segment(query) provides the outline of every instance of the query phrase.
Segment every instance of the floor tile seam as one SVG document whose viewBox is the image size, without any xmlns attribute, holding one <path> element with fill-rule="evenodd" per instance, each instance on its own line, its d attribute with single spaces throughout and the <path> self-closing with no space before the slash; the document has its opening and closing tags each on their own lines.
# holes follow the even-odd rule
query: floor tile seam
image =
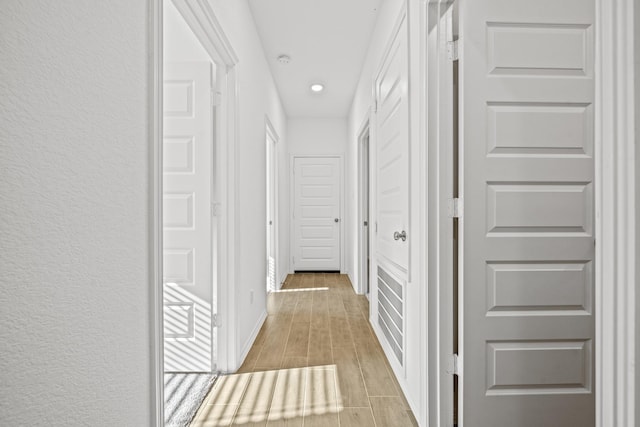
<svg viewBox="0 0 640 427">
<path fill-rule="evenodd" d="M 374 423 L 374 427 L 377 427 L 378 425 L 377 420 L 373 411 L 373 406 L 371 400 L 371 396 L 368 396 L 370 409 L 371 411 L 372 418 Z"/>
<path fill-rule="evenodd" d="M 282 354 L 279 365 L 281 366 L 284 361 L 286 351 L 291 333 L 291 331 L 293 324 L 293 316 L 292 314 L 291 319 L 289 322 L 289 328 L 287 334 L 287 338 L 285 342 L 285 344 L 282 350 Z M 297 308 L 298 301 L 296 301 L 296 306 Z M 295 309 L 294 307 L 294 311 L 295 313 Z"/>
<path fill-rule="evenodd" d="M 215 404 L 206 406 L 235 406 L 232 417 L 230 418 L 231 420 L 229 426 L 233 426 L 233 422 L 235 421 L 235 418 L 240 405 L 238 404 Z M 208 421 L 208 417 L 203 417 L 202 421 L 199 422 L 204 423 Z"/>
<path fill-rule="evenodd" d="M 358 354 L 357 348 L 354 341 L 353 345 L 357 363 L 365 390 L 366 395 L 369 402 L 369 406 L 371 407 L 371 404 L 369 391 L 365 377 L 363 372 L 362 365 L 360 360 L 360 356 Z"/>
<path fill-rule="evenodd" d="M 242 395 L 239 400 L 236 406 L 237 406 L 233 416 L 232 421 L 230 425 L 233 426 L 235 422 L 235 420 L 238 414 L 238 412 L 246 394 L 252 379 L 253 379 L 254 374 L 253 372 L 249 374 L 249 378 L 247 381 L 242 393 Z"/>
</svg>

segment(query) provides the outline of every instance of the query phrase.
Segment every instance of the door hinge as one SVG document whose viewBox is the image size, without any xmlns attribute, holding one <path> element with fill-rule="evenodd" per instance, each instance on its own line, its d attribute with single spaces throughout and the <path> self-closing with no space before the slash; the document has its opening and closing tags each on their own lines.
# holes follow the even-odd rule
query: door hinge
<svg viewBox="0 0 640 427">
<path fill-rule="evenodd" d="M 460 198 L 453 198 L 448 200 L 448 217 L 451 218 L 461 218 L 463 214 L 463 200 Z"/>
<path fill-rule="evenodd" d="M 221 326 L 221 324 L 219 320 L 218 315 L 216 312 L 212 317 L 212 326 L 215 328 L 217 328 Z"/>
<path fill-rule="evenodd" d="M 459 40 L 453 40 L 455 41 L 451 41 L 447 42 L 447 49 L 448 59 L 451 61 L 455 61 L 459 60 Z"/>
<path fill-rule="evenodd" d="M 222 103 L 222 95 L 221 93 L 214 90 L 211 90 L 211 105 L 215 107 L 220 106 Z"/>
<path fill-rule="evenodd" d="M 449 359 L 447 363 L 447 368 L 446 372 L 452 375 L 456 375 L 460 376 L 461 372 L 461 358 L 457 355 L 459 354 L 453 354 L 449 356 Z"/>
<path fill-rule="evenodd" d="M 211 205 L 211 216 L 214 217 L 218 217 L 220 214 L 221 207 L 221 203 L 217 202 L 213 202 Z"/>
</svg>

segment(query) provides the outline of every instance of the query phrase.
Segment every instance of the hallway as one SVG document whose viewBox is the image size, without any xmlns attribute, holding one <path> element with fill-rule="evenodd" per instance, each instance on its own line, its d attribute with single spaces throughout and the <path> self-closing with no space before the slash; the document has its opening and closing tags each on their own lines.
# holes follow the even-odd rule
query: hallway
<svg viewBox="0 0 640 427">
<path fill-rule="evenodd" d="M 236 374 L 222 377 L 217 381 L 192 422 L 191 426 L 283 426 L 400 427 L 417 425 L 380 346 L 367 321 L 368 303 L 366 297 L 355 294 L 347 275 L 321 273 L 290 274 L 281 290 L 270 294 L 268 301 L 268 316 L 240 370 Z"/>
</svg>

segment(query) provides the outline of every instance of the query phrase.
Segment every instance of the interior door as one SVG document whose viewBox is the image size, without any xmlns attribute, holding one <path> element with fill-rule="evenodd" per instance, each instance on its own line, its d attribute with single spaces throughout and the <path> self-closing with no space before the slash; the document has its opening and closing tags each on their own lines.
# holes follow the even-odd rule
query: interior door
<svg viewBox="0 0 640 427">
<path fill-rule="evenodd" d="M 463 325 L 462 420 L 469 427 L 595 426 L 594 376 L 594 106 L 594 0 L 460 0 L 460 66 L 463 213 L 462 223 L 462 321 Z"/>
<path fill-rule="evenodd" d="M 408 35 L 405 14 L 394 33 L 383 59 L 381 68 L 375 80 L 376 111 L 374 116 L 375 166 L 375 226 L 375 270 L 371 273 L 375 280 L 372 313 L 379 328 L 381 341 L 386 342 L 385 350 L 394 367 L 405 367 L 407 288 L 410 273 L 409 262 L 410 231 L 409 226 L 409 176 L 410 172 L 409 147 Z"/>
<path fill-rule="evenodd" d="M 267 187 L 267 276 L 267 288 L 270 292 L 276 290 L 276 241 L 277 235 L 275 230 L 276 212 L 276 185 L 275 148 L 276 143 L 267 131 L 267 169 L 266 185 Z"/>
<path fill-rule="evenodd" d="M 341 200 L 340 184 L 341 180 L 340 161 L 338 157 L 294 157 L 294 271 L 340 271 L 340 248 L 341 228 L 340 224 Z"/>
<path fill-rule="evenodd" d="M 164 291 L 164 361 L 165 371 L 178 372 L 211 372 L 213 367 L 212 336 L 213 285 L 212 280 L 212 228 L 211 205 L 213 166 L 213 113 L 210 100 L 212 76 L 211 64 L 204 62 L 188 63 L 167 63 L 164 69 L 163 187 Z"/>
<path fill-rule="evenodd" d="M 408 47 L 406 17 L 395 34 L 389 50 L 385 56 L 381 70 L 375 81 L 376 101 L 376 157 L 377 189 L 376 193 L 377 249 L 378 263 L 395 270 L 403 280 L 407 278 L 409 271 L 409 244 L 407 240 L 409 221 L 409 106 L 408 83 Z"/>
</svg>

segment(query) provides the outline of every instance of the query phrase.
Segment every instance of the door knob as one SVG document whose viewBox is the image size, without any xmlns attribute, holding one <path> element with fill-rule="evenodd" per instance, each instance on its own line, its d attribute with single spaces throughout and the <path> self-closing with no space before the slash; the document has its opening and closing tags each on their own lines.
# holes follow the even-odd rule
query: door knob
<svg viewBox="0 0 640 427">
<path fill-rule="evenodd" d="M 393 236 L 396 241 L 401 239 L 402 241 L 406 241 L 406 236 L 407 238 L 406 231 L 403 230 L 402 232 L 398 232 L 396 231 Z"/>
<path fill-rule="evenodd" d="M 336 218 L 335 217 L 334 222 L 338 223 L 340 221 L 338 220 L 340 219 Z"/>
</svg>

